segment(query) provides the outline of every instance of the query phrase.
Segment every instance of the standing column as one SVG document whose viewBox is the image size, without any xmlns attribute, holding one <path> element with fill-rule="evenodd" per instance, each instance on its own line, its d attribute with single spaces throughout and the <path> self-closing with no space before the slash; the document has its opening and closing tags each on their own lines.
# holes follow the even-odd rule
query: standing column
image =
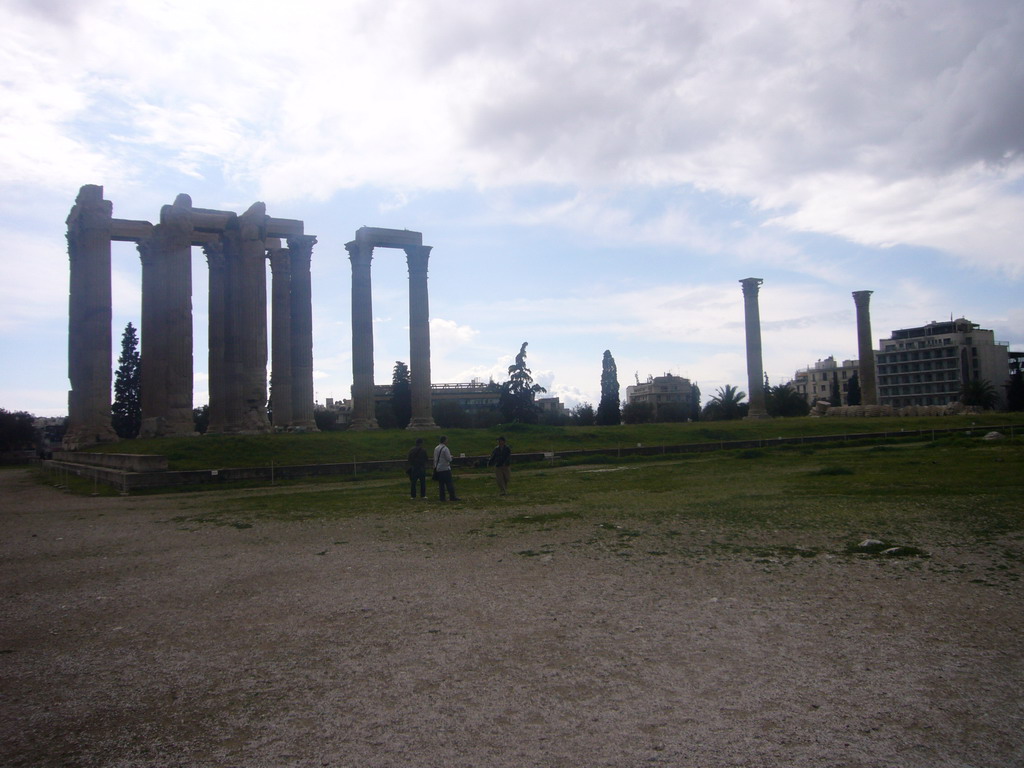
<svg viewBox="0 0 1024 768">
<path fill-rule="evenodd" d="M 405 248 L 409 274 L 410 369 L 411 391 L 411 419 L 407 429 L 418 430 L 435 429 L 431 408 L 430 347 L 428 283 L 428 262 L 431 246 L 414 246 Z"/>
<path fill-rule="evenodd" d="M 204 245 L 203 249 L 207 259 L 209 270 L 208 323 L 208 421 L 207 434 L 222 434 L 226 428 L 226 396 L 225 345 L 226 269 L 223 243 L 218 240 Z"/>
<path fill-rule="evenodd" d="M 164 330 L 166 337 L 165 347 L 167 380 L 167 398 L 165 434 L 169 436 L 190 436 L 195 434 L 193 411 L 193 338 L 191 244 L 193 231 L 191 197 L 180 193 L 171 206 L 163 206 L 161 213 L 161 226 L 165 228 L 166 250 L 166 274 Z"/>
<path fill-rule="evenodd" d="M 292 423 L 292 351 L 291 347 L 292 331 L 291 321 L 292 315 L 291 274 L 288 249 L 282 248 L 279 241 L 272 241 L 268 246 L 272 277 L 271 383 L 272 422 L 274 427 L 289 427 Z"/>
<path fill-rule="evenodd" d="M 765 404 L 762 353 L 758 298 L 759 287 L 764 281 L 759 278 L 748 278 L 741 280 L 744 298 L 749 409 L 747 418 L 768 418 Z"/>
<path fill-rule="evenodd" d="M 311 300 L 311 276 L 310 269 L 312 248 L 317 242 L 316 237 L 311 235 L 288 237 L 291 280 L 291 330 L 292 426 L 303 431 L 317 431 L 314 413 L 312 317 Z"/>
<path fill-rule="evenodd" d="M 371 269 L 373 246 L 353 241 L 345 245 L 352 265 L 352 346 L 353 377 L 352 394 L 353 412 L 352 429 L 377 429 L 378 425 L 375 415 L 374 391 Z"/>
<path fill-rule="evenodd" d="M 165 290 L 168 283 L 166 272 L 166 243 L 164 228 L 157 224 L 151 236 L 137 243 L 141 264 L 140 384 L 141 416 L 139 437 L 155 437 L 164 434 L 163 428 L 167 418 L 167 334 L 163 326 L 166 310 Z"/>
<path fill-rule="evenodd" d="M 235 321 L 232 329 L 237 350 L 237 370 L 241 412 L 240 432 L 247 433 L 269 432 L 271 428 L 266 414 L 267 382 L 266 252 L 265 239 L 266 212 L 264 204 L 257 202 L 237 219 L 239 229 L 237 271 L 232 269 L 232 311 Z"/>
<path fill-rule="evenodd" d="M 111 334 L 112 311 L 111 298 L 111 249 L 112 203 L 103 199 L 103 187 L 95 185 L 86 185 L 81 188 L 67 219 L 67 235 L 70 266 L 69 297 L 68 374 L 71 387 L 68 397 L 69 420 L 64 446 L 71 449 L 100 442 L 115 442 L 118 438 L 111 425 L 111 393 L 112 371 Z"/>
<path fill-rule="evenodd" d="M 855 302 L 858 340 L 858 354 L 859 358 L 858 369 L 861 393 L 861 401 L 863 405 L 878 405 L 874 348 L 871 330 L 869 304 L 872 291 L 865 290 L 852 293 Z"/>
</svg>

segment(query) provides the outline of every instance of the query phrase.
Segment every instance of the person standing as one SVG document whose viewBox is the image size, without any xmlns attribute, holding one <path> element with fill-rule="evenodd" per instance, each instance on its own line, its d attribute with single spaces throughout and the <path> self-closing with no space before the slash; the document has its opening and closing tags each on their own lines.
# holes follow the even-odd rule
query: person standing
<svg viewBox="0 0 1024 768">
<path fill-rule="evenodd" d="M 438 445 L 434 448 L 433 459 L 434 477 L 439 485 L 439 497 L 441 502 L 446 501 L 446 492 L 451 501 L 458 501 L 454 488 L 451 464 L 452 456 L 448 446 L 446 436 L 441 436 Z"/>
<path fill-rule="evenodd" d="M 495 475 L 497 484 L 501 495 L 506 495 L 511 476 L 510 464 L 512 451 L 507 444 L 504 436 L 497 437 L 497 444 L 492 453 L 488 461 L 488 465 L 495 467 Z"/>
<path fill-rule="evenodd" d="M 411 498 L 416 499 L 417 483 L 419 486 L 421 498 L 426 498 L 426 467 L 429 457 L 423 445 L 423 438 L 417 438 L 414 446 L 407 455 L 407 473 L 410 479 L 410 492 Z"/>
</svg>

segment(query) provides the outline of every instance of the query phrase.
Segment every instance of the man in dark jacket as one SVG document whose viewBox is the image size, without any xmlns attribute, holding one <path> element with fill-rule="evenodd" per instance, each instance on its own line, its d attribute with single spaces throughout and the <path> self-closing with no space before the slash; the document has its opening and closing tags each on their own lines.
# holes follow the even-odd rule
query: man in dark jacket
<svg viewBox="0 0 1024 768">
<path fill-rule="evenodd" d="M 501 495 L 506 495 L 511 476 L 510 464 L 512 452 L 510 446 L 506 445 L 506 440 L 504 436 L 497 438 L 497 445 L 493 450 L 487 465 L 495 467 L 495 475 L 497 484 Z"/>
<path fill-rule="evenodd" d="M 420 496 L 426 498 L 426 467 L 429 457 L 423 446 L 423 438 L 418 438 L 407 456 L 407 473 L 410 479 L 410 493 L 412 498 L 416 498 L 417 483 L 419 484 Z"/>
</svg>

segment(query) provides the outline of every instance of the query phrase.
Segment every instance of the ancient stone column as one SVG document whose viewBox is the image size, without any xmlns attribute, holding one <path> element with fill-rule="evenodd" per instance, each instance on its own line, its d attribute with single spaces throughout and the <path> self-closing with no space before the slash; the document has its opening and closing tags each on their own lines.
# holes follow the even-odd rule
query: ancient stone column
<svg viewBox="0 0 1024 768">
<path fill-rule="evenodd" d="M 288 249 L 280 247 L 280 241 L 267 242 L 272 275 L 272 321 L 271 344 L 271 387 L 272 423 L 275 428 L 286 428 L 292 425 L 292 306 L 291 261 Z"/>
<path fill-rule="evenodd" d="M 69 421 L 64 446 L 70 449 L 101 442 L 117 441 L 117 437 L 111 425 L 111 393 L 112 371 L 111 332 L 112 313 L 111 294 L 111 241 L 112 203 L 103 199 L 103 187 L 95 185 L 86 185 L 81 188 L 67 219 L 67 235 L 70 266 L 69 301 L 68 374 L 71 387 L 68 398 Z"/>
<path fill-rule="evenodd" d="M 142 415 L 141 436 L 182 436 L 195 434 L 192 409 L 193 397 L 193 352 L 191 258 L 192 221 L 191 200 L 187 195 L 179 195 L 172 206 L 163 206 L 160 222 L 153 230 L 153 236 L 138 244 L 143 263 L 141 355 L 144 360 L 141 375 Z"/>
<path fill-rule="evenodd" d="M 874 357 L 874 347 L 871 330 L 869 304 L 872 291 L 865 290 L 852 293 L 855 302 L 858 340 L 858 371 L 862 405 L 878 405 L 875 362 Z"/>
<path fill-rule="evenodd" d="M 741 280 L 744 298 L 748 386 L 748 399 L 749 405 L 747 418 L 768 418 L 765 404 L 763 362 L 758 299 L 759 287 L 764 281 L 759 278 L 749 278 Z"/>
<path fill-rule="evenodd" d="M 410 373 L 411 395 L 411 418 L 407 429 L 418 430 L 435 429 L 436 425 L 432 419 L 431 400 L 429 310 L 428 289 L 428 262 L 431 246 L 413 246 L 405 248 L 409 274 Z"/>
<path fill-rule="evenodd" d="M 167 284 L 166 267 L 166 244 L 163 228 L 159 226 L 154 227 L 152 236 L 137 242 L 141 263 L 140 385 L 141 424 L 140 437 L 152 437 L 162 435 L 167 413 L 167 336 L 162 327 L 166 304 L 165 288 Z"/>
<path fill-rule="evenodd" d="M 352 354 L 353 370 L 352 402 L 353 412 L 352 429 L 374 429 L 379 427 L 375 417 L 371 277 L 371 267 L 373 246 L 361 243 L 357 240 L 346 244 L 352 268 L 351 302 L 353 346 Z"/>
<path fill-rule="evenodd" d="M 256 203 L 230 223 L 224 237 L 227 287 L 226 295 L 225 362 L 227 388 L 225 432 L 249 434 L 271 431 L 266 412 L 267 362 L 265 208 L 264 203 Z"/>
<path fill-rule="evenodd" d="M 266 236 L 265 232 L 266 218 L 265 203 L 257 202 L 238 218 L 240 234 L 240 272 L 237 276 L 240 290 L 238 297 L 239 320 L 235 328 L 239 336 L 243 431 L 247 433 L 270 432 L 271 428 L 266 412 L 268 347 L 267 342 Z"/>
<path fill-rule="evenodd" d="M 204 244 L 203 249 L 207 259 L 209 271 L 208 314 L 208 389 L 209 394 L 207 434 L 217 434 L 225 432 L 226 422 L 225 408 L 227 393 L 225 362 L 226 267 L 223 243 L 219 239 Z"/>
<path fill-rule="evenodd" d="M 311 301 L 311 276 L 310 269 L 312 249 L 317 241 L 315 235 L 290 236 L 287 241 L 290 260 L 291 286 L 291 332 L 292 426 L 303 431 L 317 431 L 314 412 L 312 314 Z"/>
</svg>

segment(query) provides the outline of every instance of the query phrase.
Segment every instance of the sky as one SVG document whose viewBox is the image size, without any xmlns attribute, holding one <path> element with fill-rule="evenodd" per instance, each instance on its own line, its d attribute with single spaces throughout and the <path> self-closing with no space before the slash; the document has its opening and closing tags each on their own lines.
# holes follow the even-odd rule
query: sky
<svg viewBox="0 0 1024 768">
<path fill-rule="evenodd" d="M 1024 8 L 1020 0 L 738 0 L 728 3 L 675 0 L 292 0 L 287 3 L 256 0 L 5 0 L 0 5 L 0 275 L 0 407 L 54 417 L 67 413 L 68 264 L 65 220 L 81 185 L 101 184 L 117 218 L 158 221 L 160 208 L 186 192 L 196 207 L 242 212 L 259 200 L 273 217 L 299 219 L 318 240 L 312 259 L 315 400 L 351 396 L 351 271 L 344 245 L 362 225 L 416 230 L 430 247 L 432 382 L 503 381 L 523 341 L 534 380 L 569 407 L 599 401 L 603 351 L 612 351 L 621 387 L 669 372 L 697 382 L 705 399 L 726 383 L 747 389 L 742 278 L 759 277 L 764 371 L 775 385 L 826 356 L 851 360 L 858 354 L 852 291 L 872 290 L 871 323 L 876 342 L 897 329 L 966 316 L 1015 350 L 1024 350 Z M 372 269 L 376 382 L 389 383 L 395 361 L 409 362 L 407 274 L 402 251 L 377 249 Z M 113 358 L 126 323 L 140 323 L 140 264 L 133 244 L 113 244 Z M 193 248 L 195 405 L 207 400 L 205 259 Z"/>
</svg>

